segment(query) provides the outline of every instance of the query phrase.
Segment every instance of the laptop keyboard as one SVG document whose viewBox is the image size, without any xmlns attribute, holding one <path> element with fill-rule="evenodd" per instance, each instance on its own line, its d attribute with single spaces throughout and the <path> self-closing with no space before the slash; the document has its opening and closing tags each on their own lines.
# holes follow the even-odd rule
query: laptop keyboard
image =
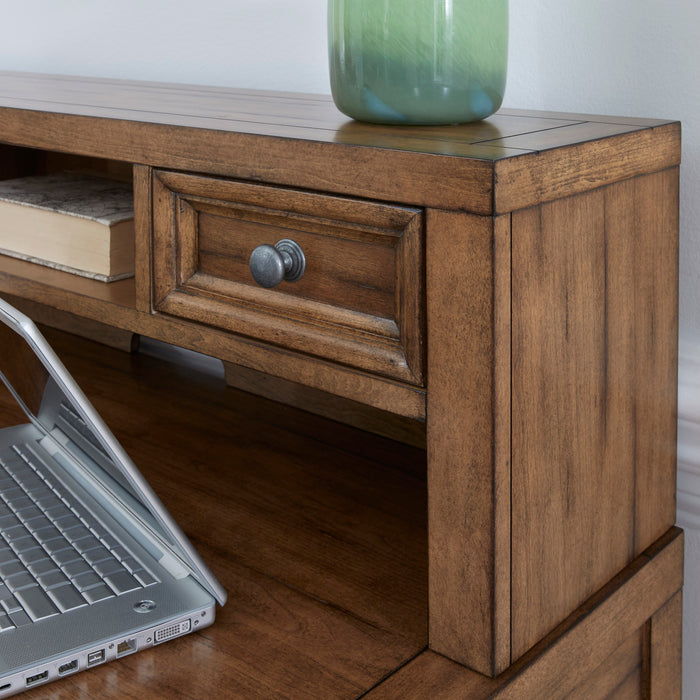
<svg viewBox="0 0 700 700">
<path fill-rule="evenodd" d="M 140 589 L 158 582 L 101 524 L 92 514 L 75 500 L 69 491 L 57 483 L 26 445 L 14 446 L 0 454 L 0 632 L 17 627 Z"/>
</svg>

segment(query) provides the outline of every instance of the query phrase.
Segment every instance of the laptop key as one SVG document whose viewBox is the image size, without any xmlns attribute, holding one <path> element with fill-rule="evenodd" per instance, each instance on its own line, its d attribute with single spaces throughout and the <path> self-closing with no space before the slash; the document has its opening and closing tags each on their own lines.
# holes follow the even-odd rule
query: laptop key
<svg viewBox="0 0 700 700">
<path fill-rule="evenodd" d="M 25 568 L 22 563 L 15 559 L 14 561 L 11 561 L 0 564 L 0 576 L 4 579 L 15 574 L 22 572 Z"/>
<path fill-rule="evenodd" d="M 89 571 L 72 578 L 73 583 L 79 590 L 83 592 L 87 589 L 93 587 L 98 584 L 102 583 L 102 579 L 93 571 Z"/>
<path fill-rule="evenodd" d="M 13 595 L 9 595 L 9 597 L 5 597 L 0 600 L 0 603 L 5 611 L 9 614 L 22 610 L 22 607 L 17 600 Z"/>
<path fill-rule="evenodd" d="M 39 508 L 33 504 L 16 512 L 17 517 L 24 523 L 31 520 L 36 517 L 43 515 Z"/>
<path fill-rule="evenodd" d="M 48 594 L 62 612 L 66 612 L 87 605 L 86 601 L 72 585 L 69 584 L 49 590 Z"/>
<path fill-rule="evenodd" d="M 118 546 L 119 543 L 114 536 L 109 533 L 104 534 L 106 535 L 101 536 L 101 540 L 104 545 L 111 550 Z"/>
<path fill-rule="evenodd" d="M 17 512 L 22 510 L 34 504 L 33 501 L 29 498 L 21 488 L 17 487 L 19 495 L 3 493 L 3 496 L 8 504 L 9 503 L 12 509 Z"/>
<path fill-rule="evenodd" d="M 35 546 L 25 551 L 19 553 L 19 557 L 24 563 L 28 568 L 30 564 L 38 561 L 43 560 L 47 558 L 45 550 L 39 546 Z"/>
<path fill-rule="evenodd" d="M 63 533 L 70 542 L 75 542 L 91 535 L 88 529 L 84 525 L 80 524 L 64 530 Z"/>
<path fill-rule="evenodd" d="M 24 552 L 34 548 L 38 546 L 38 544 L 34 538 L 30 535 L 26 535 L 18 538 L 12 542 L 12 546 L 17 554 L 21 557 Z"/>
<path fill-rule="evenodd" d="M 23 525 L 19 524 L 15 526 L 7 529 L 3 533 L 6 540 L 13 546 L 16 541 L 31 535 L 29 532 Z"/>
<path fill-rule="evenodd" d="M 122 570 L 109 575 L 105 576 L 105 580 L 117 594 L 122 594 L 134 590 L 140 589 L 142 586 L 133 576 L 126 571 Z"/>
<path fill-rule="evenodd" d="M 26 612 L 20 608 L 13 612 L 9 613 L 9 616 L 16 628 L 17 627 L 22 627 L 32 623 L 32 620 Z"/>
<path fill-rule="evenodd" d="M 26 520 L 23 523 L 30 532 L 36 536 L 36 532 L 42 529 L 51 525 L 50 521 L 46 517 L 42 512 L 40 515 L 34 517 Z"/>
<path fill-rule="evenodd" d="M 38 579 L 42 586 L 47 590 L 51 589 L 51 588 L 63 585 L 69 582 L 69 580 L 60 570 L 54 570 L 38 576 Z"/>
<path fill-rule="evenodd" d="M 63 566 L 62 568 L 64 572 L 70 579 L 74 579 L 78 575 L 91 571 L 90 567 L 84 560 L 80 559 L 69 563 Z"/>
<path fill-rule="evenodd" d="M 36 577 L 41 576 L 49 572 L 57 570 L 57 566 L 53 560 L 47 557 L 28 564 L 27 569 Z"/>
<path fill-rule="evenodd" d="M 42 543 L 43 546 L 48 553 L 52 556 L 56 555 L 56 554 L 65 550 L 72 550 L 69 543 L 61 536 Z"/>
<path fill-rule="evenodd" d="M 34 537 L 42 544 L 56 538 L 61 536 L 61 535 L 57 528 L 52 525 L 48 523 L 42 527 L 34 531 Z"/>
<path fill-rule="evenodd" d="M 15 592 L 15 596 L 33 620 L 36 621 L 58 614 L 58 610 L 46 593 L 37 586 L 28 588 L 24 588 Z"/>
<path fill-rule="evenodd" d="M 84 558 L 91 564 L 94 565 L 97 563 L 111 558 L 111 554 L 107 548 L 99 545 L 83 553 Z"/>
<path fill-rule="evenodd" d="M 54 560 L 59 566 L 63 566 L 71 561 L 75 561 L 80 559 L 80 555 L 73 549 L 66 548 L 58 551 L 51 553 Z"/>
<path fill-rule="evenodd" d="M 0 546 L 0 563 L 4 563 L 16 559 L 16 555 L 15 555 L 14 551 L 7 546 Z"/>
<path fill-rule="evenodd" d="M 73 545 L 77 551 L 83 554 L 88 551 L 93 549 L 99 545 L 99 540 L 91 534 L 74 542 L 73 541 Z"/>
<path fill-rule="evenodd" d="M 32 586 L 37 586 L 36 581 L 26 570 L 11 576 L 6 579 L 6 586 L 16 595 L 19 590 Z"/>
<path fill-rule="evenodd" d="M 8 615 L 4 613 L 0 613 L 0 633 L 10 629 L 14 629 L 15 626 L 11 619 Z"/>
<path fill-rule="evenodd" d="M 53 492 L 47 489 L 46 493 L 35 498 L 36 504 L 46 513 L 48 517 L 52 518 L 56 517 L 53 513 L 62 514 L 67 514 L 71 512 L 69 510 L 65 505 Z"/>
<path fill-rule="evenodd" d="M 3 532 L 7 529 L 20 525 L 21 521 L 12 513 L 11 514 L 0 516 L 0 528 Z"/>
<path fill-rule="evenodd" d="M 84 591 L 82 593 L 86 600 L 91 604 L 97 603 L 98 602 L 115 596 L 114 592 L 104 583 L 100 583 L 100 584 Z"/>
<path fill-rule="evenodd" d="M 158 579 L 157 579 L 147 571 L 144 569 L 132 572 L 136 578 L 144 587 L 149 586 L 153 584 L 158 583 Z"/>
<path fill-rule="evenodd" d="M 120 563 L 116 558 L 112 557 L 93 564 L 93 567 L 96 572 L 103 577 L 124 570 Z"/>
</svg>

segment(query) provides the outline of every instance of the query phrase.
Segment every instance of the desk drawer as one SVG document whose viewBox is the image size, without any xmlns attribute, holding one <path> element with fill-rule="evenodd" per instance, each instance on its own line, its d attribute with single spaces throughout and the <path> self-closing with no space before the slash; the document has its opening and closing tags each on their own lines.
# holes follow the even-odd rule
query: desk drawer
<svg viewBox="0 0 700 700">
<path fill-rule="evenodd" d="M 422 360 L 423 214 L 421 210 L 280 188 L 156 170 L 153 179 L 153 297 L 154 311 L 186 318 L 307 355 L 316 356 L 418 386 L 422 385 Z M 306 268 L 298 281 L 283 281 L 273 288 L 264 288 L 255 282 L 248 266 L 252 252 L 260 245 L 273 246 L 282 240 L 292 240 L 302 249 Z"/>
</svg>

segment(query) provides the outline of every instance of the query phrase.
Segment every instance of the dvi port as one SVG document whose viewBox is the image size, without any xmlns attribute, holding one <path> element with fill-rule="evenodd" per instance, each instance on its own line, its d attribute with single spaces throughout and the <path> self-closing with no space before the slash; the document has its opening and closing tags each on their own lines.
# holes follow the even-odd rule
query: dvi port
<svg viewBox="0 0 700 700">
<path fill-rule="evenodd" d="M 191 630 L 191 620 L 187 619 L 158 629 L 155 634 L 155 643 L 160 643 L 184 634 Z"/>
</svg>

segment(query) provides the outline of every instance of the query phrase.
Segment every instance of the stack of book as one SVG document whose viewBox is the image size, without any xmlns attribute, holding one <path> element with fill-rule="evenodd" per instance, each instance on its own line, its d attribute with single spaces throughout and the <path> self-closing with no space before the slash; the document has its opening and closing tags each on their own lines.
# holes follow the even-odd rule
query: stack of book
<svg viewBox="0 0 700 700">
<path fill-rule="evenodd" d="M 36 176 L 0 181 L 0 253 L 106 282 L 134 276 L 134 231 L 133 194 L 130 184 L 71 172 L 43 176 Z"/>
</svg>

